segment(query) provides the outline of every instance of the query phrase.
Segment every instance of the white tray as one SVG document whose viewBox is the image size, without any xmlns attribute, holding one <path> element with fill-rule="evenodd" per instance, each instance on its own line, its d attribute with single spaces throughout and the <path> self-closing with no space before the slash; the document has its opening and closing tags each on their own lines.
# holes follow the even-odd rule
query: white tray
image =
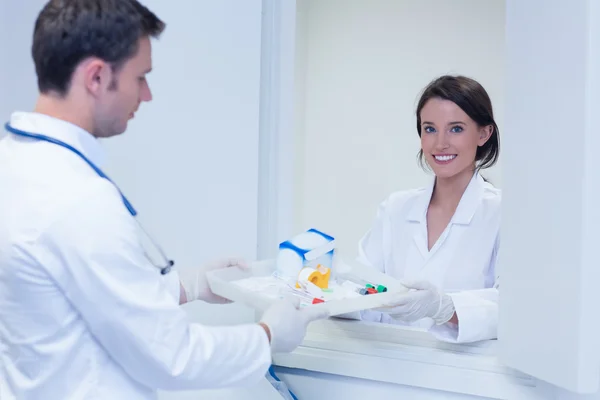
<svg viewBox="0 0 600 400">
<path fill-rule="evenodd" d="M 208 282 L 213 293 L 235 302 L 241 302 L 259 311 L 264 311 L 277 300 L 237 285 L 235 281 L 253 277 L 270 277 L 275 270 L 275 259 L 252 263 L 248 270 L 233 268 L 214 270 L 207 273 Z M 352 274 L 367 281 L 384 285 L 388 288 L 387 292 L 366 295 L 336 300 L 330 300 L 323 303 L 311 304 L 306 307 L 320 307 L 325 308 L 329 311 L 329 315 L 333 316 L 365 310 L 384 306 L 387 302 L 399 292 L 404 293 L 408 290 L 396 280 L 378 271 L 368 268 L 354 268 L 350 269 Z"/>
</svg>

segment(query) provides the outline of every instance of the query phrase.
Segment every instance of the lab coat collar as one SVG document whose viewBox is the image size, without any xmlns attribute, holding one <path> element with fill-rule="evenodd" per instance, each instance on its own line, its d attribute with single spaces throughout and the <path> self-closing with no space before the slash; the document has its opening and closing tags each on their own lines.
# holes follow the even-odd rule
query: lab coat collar
<svg viewBox="0 0 600 400">
<path fill-rule="evenodd" d="M 13 128 L 33 133 L 41 134 L 59 140 L 68 144 L 78 150 L 95 165 L 101 169 L 105 161 L 105 154 L 100 144 L 99 140 L 90 133 L 80 127 L 66 121 L 35 112 L 16 112 L 11 115 L 10 124 Z"/>
<path fill-rule="evenodd" d="M 476 211 L 477 208 L 481 201 L 485 182 L 479 173 L 476 172 L 473 176 L 466 189 L 452 218 L 451 223 L 468 225 Z M 420 193 L 410 211 L 407 219 L 413 222 L 426 223 L 427 210 L 431 199 L 435 183 L 435 177 L 430 184 Z"/>
</svg>

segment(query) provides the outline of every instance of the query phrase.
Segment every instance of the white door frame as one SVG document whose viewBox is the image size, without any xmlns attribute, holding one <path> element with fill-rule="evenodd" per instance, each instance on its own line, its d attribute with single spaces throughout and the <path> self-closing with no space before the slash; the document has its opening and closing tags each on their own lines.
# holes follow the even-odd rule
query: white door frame
<svg viewBox="0 0 600 400">
<path fill-rule="evenodd" d="M 263 23 L 262 28 L 260 116 L 259 153 L 258 244 L 257 255 L 259 260 L 276 257 L 278 243 L 293 235 L 294 207 L 294 92 L 296 18 L 296 0 L 263 0 Z"/>
</svg>

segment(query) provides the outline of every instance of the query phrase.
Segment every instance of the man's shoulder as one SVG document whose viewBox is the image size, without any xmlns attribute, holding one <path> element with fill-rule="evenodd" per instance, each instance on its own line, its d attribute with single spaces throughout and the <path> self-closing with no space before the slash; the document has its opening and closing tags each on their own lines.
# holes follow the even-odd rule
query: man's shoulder
<svg viewBox="0 0 600 400">
<path fill-rule="evenodd" d="M 101 177 L 89 176 L 82 178 L 76 175 L 55 177 L 45 180 L 43 176 L 25 179 L 10 192 L 6 194 L 0 203 L 4 207 L 0 214 L 4 217 L 6 232 L 9 237 L 34 242 L 51 228 L 64 223 L 74 224 L 80 221 L 82 230 L 86 229 L 85 223 L 91 222 L 88 213 L 99 219 L 123 215 L 123 210 L 127 212 L 118 189 L 109 181 Z"/>
</svg>

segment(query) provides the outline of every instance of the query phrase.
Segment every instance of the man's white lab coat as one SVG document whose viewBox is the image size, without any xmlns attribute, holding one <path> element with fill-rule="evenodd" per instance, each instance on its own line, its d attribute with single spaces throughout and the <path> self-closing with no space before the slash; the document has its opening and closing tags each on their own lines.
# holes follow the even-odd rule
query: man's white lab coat
<svg viewBox="0 0 600 400">
<path fill-rule="evenodd" d="M 122 399 L 131 400 L 156 398 L 156 389 L 201 389 L 253 383 L 263 379 L 271 361 L 270 345 L 263 329 L 255 324 L 230 327 L 207 327 L 190 323 L 179 305 L 179 279 L 175 270 L 164 276 L 144 255 L 138 236 L 137 225 L 123 203 L 118 191 L 108 180 L 101 178 L 80 157 L 57 145 L 8 134 L 0 143 L 0 342 L 0 382 L 5 382 L 4 392 L 21 399 Z M 66 122 L 35 113 L 14 113 L 9 124 L 15 128 L 45 135 L 64 141 L 80 151 L 99 167 L 103 166 L 102 150 L 97 140 L 87 132 Z"/>
</svg>

